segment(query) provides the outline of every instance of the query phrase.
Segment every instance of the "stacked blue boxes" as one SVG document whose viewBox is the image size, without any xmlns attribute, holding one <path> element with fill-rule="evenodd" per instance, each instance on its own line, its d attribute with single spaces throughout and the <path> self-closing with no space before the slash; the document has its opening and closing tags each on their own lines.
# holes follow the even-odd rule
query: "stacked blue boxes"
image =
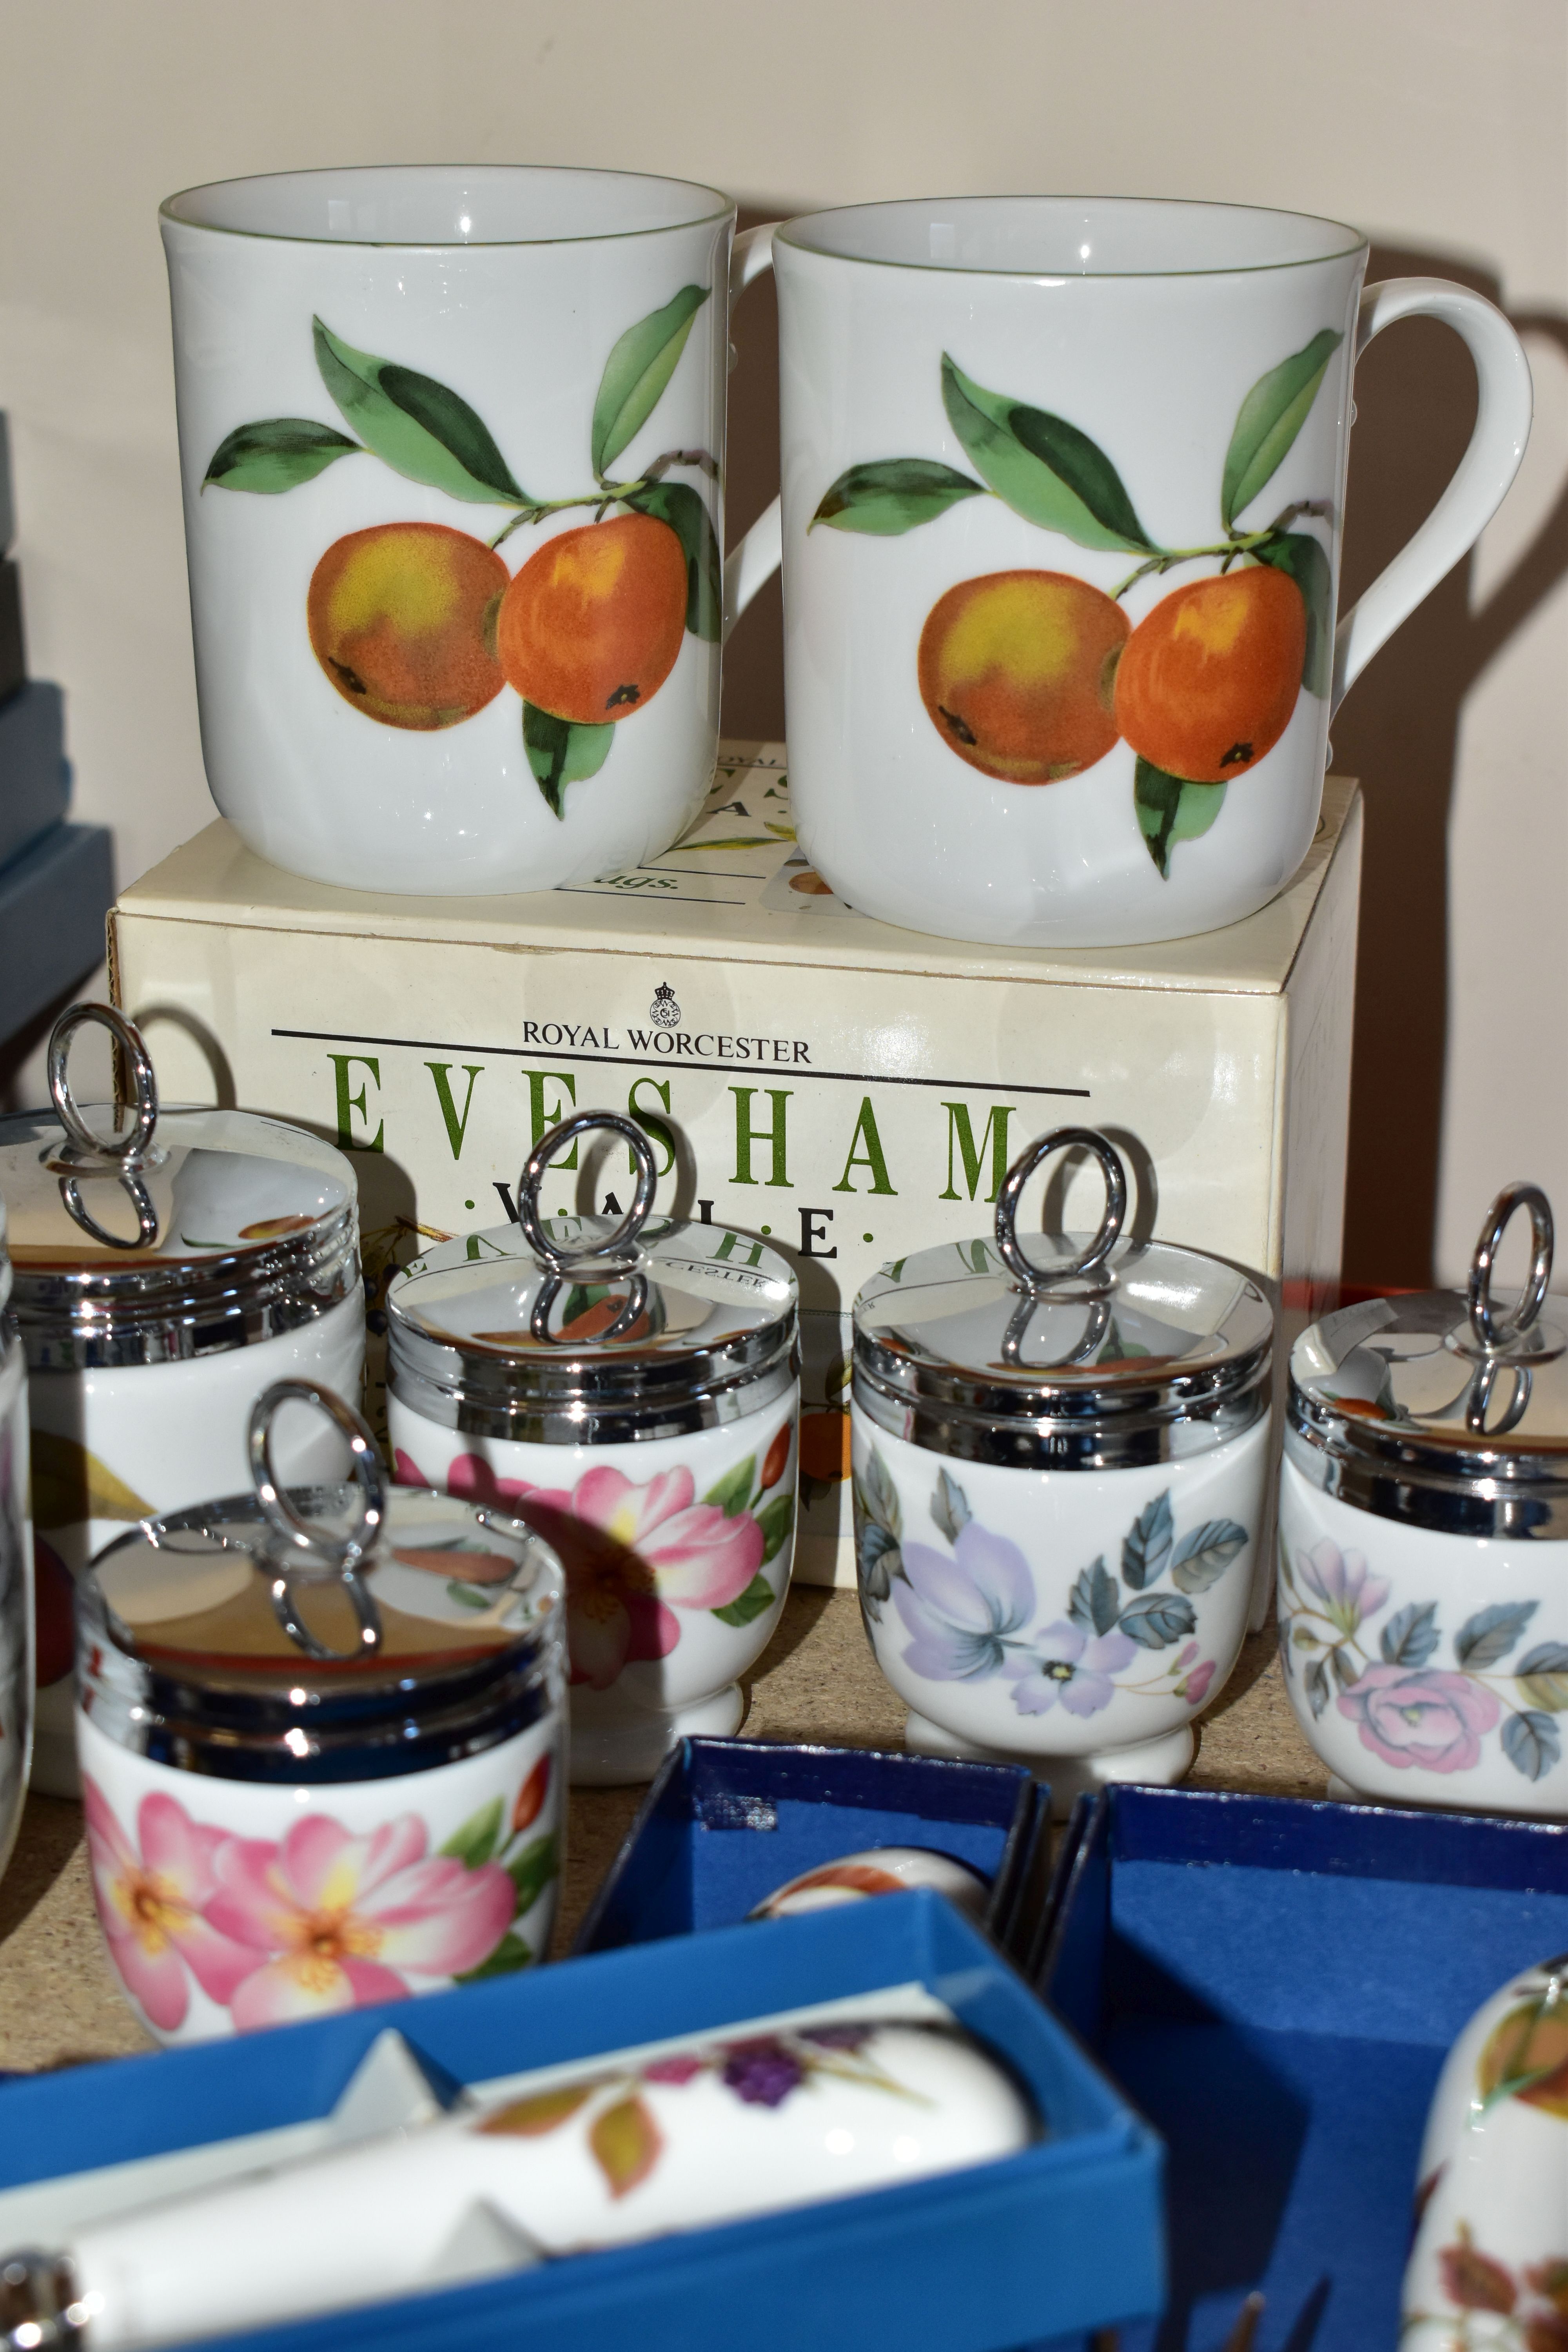
<svg viewBox="0 0 1568 2352">
<path fill-rule="evenodd" d="M 0 1043 L 9 1039 L 96 967 L 102 958 L 105 918 L 114 898 L 112 844 L 109 829 L 67 822 L 71 781 L 65 755 L 63 696 L 58 685 L 26 679 L 19 567 L 13 551 L 15 516 L 5 417 L 0 415 Z"/>
</svg>

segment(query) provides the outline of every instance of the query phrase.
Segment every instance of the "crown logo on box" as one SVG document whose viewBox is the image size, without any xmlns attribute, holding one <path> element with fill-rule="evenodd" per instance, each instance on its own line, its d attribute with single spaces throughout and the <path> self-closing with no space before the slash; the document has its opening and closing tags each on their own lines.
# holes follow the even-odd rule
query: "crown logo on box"
<svg viewBox="0 0 1568 2352">
<path fill-rule="evenodd" d="M 681 1015 L 679 1006 L 668 983 L 660 983 L 657 989 L 649 1008 L 649 1016 L 654 1023 L 665 1028 L 674 1028 L 679 1024 Z"/>
</svg>

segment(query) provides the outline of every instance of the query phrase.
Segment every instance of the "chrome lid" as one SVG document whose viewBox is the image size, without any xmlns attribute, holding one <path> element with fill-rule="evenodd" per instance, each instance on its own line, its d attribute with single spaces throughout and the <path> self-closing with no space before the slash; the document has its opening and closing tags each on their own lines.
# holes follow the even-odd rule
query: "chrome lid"
<svg viewBox="0 0 1568 2352">
<path fill-rule="evenodd" d="M 267 1389 L 250 1416 L 254 1492 L 145 1521 L 99 1554 L 78 1589 L 78 1675 L 81 1706 L 109 1738 L 163 1763 L 223 1778 L 293 1782 L 360 1780 L 422 1770 L 498 1744 L 561 1703 L 563 1687 L 564 1582 L 555 1552 L 510 1516 L 416 1488 L 387 1487 L 370 1433 L 353 1410 L 318 1384 L 289 1379 Z M 271 1473 L 270 1432 L 279 1412 L 293 1402 L 324 1411 L 348 1440 L 355 1476 L 348 1485 L 284 1493 Z"/>
<path fill-rule="evenodd" d="M 938 1246 L 885 1266 L 863 1286 L 854 1305 L 854 1400 L 879 1427 L 940 1454 L 1037 1468 L 1087 1469 L 1131 1466 L 1204 1451 L 1250 1426 L 1263 1412 L 1273 1333 L 1273 1308 L 1257 1282 L 1223 1260 L 1186 1247 L 1120 1239 L 1127 1196 L 1123 1163 L 1104 1136 L 1070 1126 L 1044 1135 L 1013 1165 L 998 1198 L 994 1238 Z M 1095 1236 L 1047 1235 L 1037 1258 L 1026 1254 L 1016 1234 L 1017 1202 L 1029 1177 L 1058 1149 L 1085 1150 L 1098 1159 L 1107 1182 L 1107 1210 Z"/>
<path fill-rule="evenodd" d="M 305 1131 L 267 1117 L 218 1109 L 160 1110 L 153 1068 L 138 1030 L 111 1006 L 81 1003 L 60 1017 L 49 1042 L 49 1082 L 54 1108 L 0 1118 L 0 1192 L 7 1205 L 16 1310 L 32 1370 L 79 1370 L 166 1362 L 237 1348 L 309 1322 L 353 1292 L 359 1280 L 355 1173 L 345 1156 Z M 71 1037 L 88 1021 L 107 1027 L 123 1053 L 134 1097 L 130 1111 L 76 1104 L 66 1068 Z"/>
<path fill-rule="evenodd" d="M 728 1227 L 671 1220 L 647 1222 L 657 1180 L 652 1151 L 640 1128 L 617 1113 L 584 1110 L 546 1133 L 527 1160 L 518 1187 L 519 1224 L 445 1241 L 405 1267 L 387 1292 L 390 1389 L 410 1409 L 450 1429 L 531 1442 L 599 1444 L 678 1433 L 742 1417 L 782 1395 L 795 1377 L 797 1285 L 785 1258 L 761 1241 Z M 604 1129 L 628 1143 L 638 1169 L 633 1204 L 619 1224 L 598 1217 L 542 1218 L 537 1196 L 548 1160 L 582 1136 Z"/>
<path fill-rule="evenodd" d="M 1479 1238 L 1466 1292 L 1446 1290 L 1367 1301 L 1327 1316 L 1303 1332 L 1292 1349 L 1285 1448 L 1292 1463 L 1318 1486 L 1363 1510 L 1440 1531 L 1476 1536 L 1568 1539 L 1568 1304 L 1547 1298 L 1554 1248 L 1551 1205 L 1538 1186 L 1514 1183 L 1494 1201 Z M 1503 1231 L 1520 1209 L 1531 1219 L 1532 1258 L 1529 1282 L 1511 1307 L 1493 1296 L 1493 1270 Z"/>
</svg>

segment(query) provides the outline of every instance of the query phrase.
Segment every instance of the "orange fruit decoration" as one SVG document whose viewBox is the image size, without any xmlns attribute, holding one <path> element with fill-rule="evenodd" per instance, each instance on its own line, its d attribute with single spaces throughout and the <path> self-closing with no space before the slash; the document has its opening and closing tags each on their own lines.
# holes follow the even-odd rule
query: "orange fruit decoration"
<svg viewBox="0 0 1568 2352">
<path fill-rule="evenodd" d="M 1260 761 L 1283 734 L 1298 698 L 1306 648 L 1307 615 L 1301 593 L 1290 576 L 1266 564 L 1189 583 L 1163 599 L 1134 629 L 1118 667 L 1114 693 L 1115 719 L 1121 732 L 1138 753 L 1169 774 L 1202 784 L 1223 782 Z"/>
<path fill-rule="evenodd" d="M 381 723 L 411 730 L 432 730 L 467 720 L 492 699 L 505 681 L 495 656 L 495 619 L 510 581 L 504 562 L 482 541 L 442 524 L 410 522 L 380 525 L 340 538 L 319 560 L 308 591 L 307 614 L 310 645 L 326 676 L 346 701 Z"/>
<path fill-rule="evenodd" d="M 688 587 L 685 552 L 674 530 L 654 517 L 633 513 L 560 533 L 541 546 L 514 577 L 500 607 L 496 648 L 505 677 L 531 704 L 561 719 L 582 725 L 616 721 L 642 708 L 664 682 L 676 660 L 684 633 Z"/>
<path fill-rule="evenodd" d="M 962 582 L 939 599 L 925 621 L 919 646 L 918 674 L 921 696 L 935 728 L 956 754 L 986 775 L 1021 784 L 1045 784 L 1072 776 L 1100 761 L 1118 739 L 1111 701 L 1117 663 L 1130 634 L 1122 609 L 1096 587 L 1070 575 L 1041 571 L 1011 571 Z"/>
</svg>

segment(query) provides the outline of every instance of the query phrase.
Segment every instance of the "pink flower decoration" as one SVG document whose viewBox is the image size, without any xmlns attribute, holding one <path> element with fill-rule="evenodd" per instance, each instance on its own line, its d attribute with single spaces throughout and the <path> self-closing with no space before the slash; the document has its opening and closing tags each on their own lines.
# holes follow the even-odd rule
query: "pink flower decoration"
<svg viewBox="0 0 1568 2352">
<path fill-rule="evenodd" d="M 681 1630 L 672 1609 L 711 1610 L 727 1606 L 747 1589 L 762 1565 L 765 1537 L 750 1510 L 728 1516 L 715 1505 L 697 1503 L 692 1475 L 685 1466 L 658 1475 L 641 1486 L 609 1466 L 589 1468 L 570 1492 L 499 1477 L 484 1457 L 470 1453 L 455 1458 L 447 1474 L 447 1492 L 514 1513 L 553 1546 L 563 1561 L 568 1582 L 567 1626 L 573 1681 L 603 1691 L 612 1686 L 627 1663 L 658 1659 L 675 1649 Z M 412 1459 L 399 1451 L 396 1475 L 405 1482 L 426 1483 Z"/>
<path fill-rule="evenodd" d="M 1386 1603 L 1390 1590 L 1389 1580 L 1370 1575 L 1365 1557 L 1354 1549 L 1343 1551 L 1330 1538 L 1326 1538 L 1299 1555 L 1298 1567 L 1300 1581 L 1322 1601 L 1329 1616 L 1342 1634 L 1353 1635 L 1364 1617 L 1374 1614 Z"/>
<path fill-rule="evenodd" d="M 1215 1661 L 1206 1660 L 1199 1664 L 1185 1676 L 1183 1691 L 1190 1705 L 1195 1707 L 1202 1704 L 1212 1683 L 1215 1671 Z"/>
<path fill-rule="evenodd" d="M 498 1945 L 514 1914 L 515 1892 L 508 1874 L 492 1863 L 470 1871 L 456 1858 L 426 1855 L 427 1831 L 417 1816 L 406 1814 L 366 1835 L 355 1836 L 326 1815 L 307 1815 L 279 1843 L 230 1838 L 216 1857 L 217 1889 L 205 1907 L 209 1923 L 246 1949 L 247 1970 L 229 2004 L 240 2032 L 402 1997 L 476 1968 Z"/>
<path fill-rule="evenodd" d="M 704 2071 L 704 2061 L 693 2056 L 675 2055 L 653 2062 L 642 2068 L 643 2079 L 647 2082 L 683 2086 Z"/>
<path fill-rule="evenodd" d="M 159 1792 L 143 1798 L 136 1818 L 141 1853 L 124 1833 L 102 1790 L 84 1774 L 83 1799 L 95 1902 L 114 1964 L 127 1989 L 156 2030 L 172 2032 L 184 2022 L 189 2005 L 186 1967 L 208 1997 L 224 2005 L 254 1964 L 253 1955 L 213 1927 L 202 1915 L 216 1885 L 214 1864 L 227 1832 L 194 1822 L 174 1798 Z"/>
<path fill-rule="evenodd" d="M 1356 1723 L 1362 1743 L 1388 1764 L 1401 1769 L 1414 1766 L 1448 1774 L 1471 1769 L 1480 1759 L 1480 1738 L 1497 1724 L 1500 1701 L 1488 1688 L 1461 1674 L 1435 1670 L 1414 1670 L 1381 1662 L 1367 1667 L 1353 1686 L 1338 1696 L 1339 1709 Z"/>
</svg>

